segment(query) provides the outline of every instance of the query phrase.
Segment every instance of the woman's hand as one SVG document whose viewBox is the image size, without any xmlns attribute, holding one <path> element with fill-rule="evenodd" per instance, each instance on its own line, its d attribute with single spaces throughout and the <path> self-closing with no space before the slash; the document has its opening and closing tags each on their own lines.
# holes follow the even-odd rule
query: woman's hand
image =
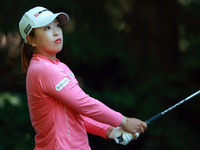
<svg viewBox="0 0 200 150">
<path fill-rule="evenodd" d="M 124 131 L 128 132 L 132 134 L 134 139 L 136 140 L 142 132 L 143 134 L 144 132 L 147 128 L 147 124 L 144 122 L 140 120 L 135 118 L 132 118 L 124 117 L 124 115 L 121 123 L 120 126 L 121 127 L 125 130 Z"/>
<path fill-rule="evenodd" d="M 111 139 L 114 139 L 117 144 L 127 145 L 132 139 L 133 141 L 133 137 L 131 133 L 126 132 L 120 127 L 116 127 L 116 128 L 114 127 L 110 127 L 107 131 L 107 137 Z M 117 138 L 120 136 L 122 136 L 122 140 L 123 139 L 120 143 L 119 140 Z"/>
</svg>

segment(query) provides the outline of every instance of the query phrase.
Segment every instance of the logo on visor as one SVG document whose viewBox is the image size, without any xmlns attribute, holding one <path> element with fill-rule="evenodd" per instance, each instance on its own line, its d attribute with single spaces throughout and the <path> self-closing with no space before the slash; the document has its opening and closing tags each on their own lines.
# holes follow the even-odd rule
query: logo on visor
<svg viewBox="0 0 200 150">
<path fill-rule="evenodd" d="M 37 17 L 42 13 L 46 11 L 51 11 L 47 9 L 44 9 L 44 10 L 37 12 L 39 13 L 34 14 L 35 17 Z"/>
<path fill-rule="evenodd" d="M 38 17 L 40 15 L 37 13 L 33 15 L 36 17 Z"/>
<path fill-rule="evenodd" d="M 28 24 L 24 31 L 25 34 L 27 35 L 30 29 L 32 28 L 30 24 Z"/>
<path fill-rule="evenodd" d="M 65 78 L 60 81 L 55 87 L 56 90 L 59 91 L 62 89 L 68 84 L 69 80 L 66 76 Z"/>
</svg>

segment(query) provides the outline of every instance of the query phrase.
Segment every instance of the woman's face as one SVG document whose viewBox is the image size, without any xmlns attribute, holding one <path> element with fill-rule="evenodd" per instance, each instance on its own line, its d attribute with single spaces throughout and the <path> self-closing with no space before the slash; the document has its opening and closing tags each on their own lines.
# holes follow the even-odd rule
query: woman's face
<svg viewBox="0 0 200 150">
<path fill-rule="evenodd" d="M 54 21 L 47 25 L 43 27 L 37 28 L 34 31 L 33 45 L 34 49 L 34 53 L 42 54 L 43 55 L 49 57 L 54 56 L 59 52 L 62 50 L 63 42 L 63 35 L 62 30 L 60 27 L 60 25 L 57 19 L 54 20 Z"/>
</svg>

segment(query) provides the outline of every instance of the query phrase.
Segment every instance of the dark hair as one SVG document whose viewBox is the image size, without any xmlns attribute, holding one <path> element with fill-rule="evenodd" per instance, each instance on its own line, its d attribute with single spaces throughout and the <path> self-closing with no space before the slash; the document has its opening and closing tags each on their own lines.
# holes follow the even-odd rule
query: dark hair
<svg viewBox="0 0 200 150">
<path fill-rule="evenodd" d="M 22 68 L 22 72 L 27 73 L 31 58 L 32 58 L 33 53 L 33 49 L 31 45 L 27 42 L 27 43 L 24 42 L 21 47 L 21 58 Z M 32 29 L 31 33 L 28 35 L 32 37 L 36 36 L 34 34 L 34 29 Z"/>
</svg>

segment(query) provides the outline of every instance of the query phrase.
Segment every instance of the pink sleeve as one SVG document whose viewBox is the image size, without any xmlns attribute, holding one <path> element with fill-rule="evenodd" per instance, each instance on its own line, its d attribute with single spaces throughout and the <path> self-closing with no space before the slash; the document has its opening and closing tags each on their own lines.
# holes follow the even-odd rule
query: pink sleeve
<svg viewBox="0 0 200 150">
<path fill-rule="evenodd" d="M 96 121 L 90 118 L 83 116 L 84 120 L 84 125 L 86 129 L 87 132 L 92 134 L 100 136 L 107 139 L 106 134 L 107 131 L 110 126 L 111 125 L 104 124 Z"/>
<path fill-rule="evenodd" d="M 84 93 L 84 92 L 79 86 L 77 81 L 75 77 L 71 77 L 70 75 L 60 68 L 59 68 L 52 66 L 49 69 L 48 66 L 45 70 L 40 73 L 40 81 L 39 79 L 41 89 L 42 91 L 60 101 L 66 105 L 70 107 L 84 116 L 86 116 L 95 120 L 115 127 L 119 126 L 122 120 L 122 114 L 111 109 L 99 101 L 95 99 Z"/>
</svg>

